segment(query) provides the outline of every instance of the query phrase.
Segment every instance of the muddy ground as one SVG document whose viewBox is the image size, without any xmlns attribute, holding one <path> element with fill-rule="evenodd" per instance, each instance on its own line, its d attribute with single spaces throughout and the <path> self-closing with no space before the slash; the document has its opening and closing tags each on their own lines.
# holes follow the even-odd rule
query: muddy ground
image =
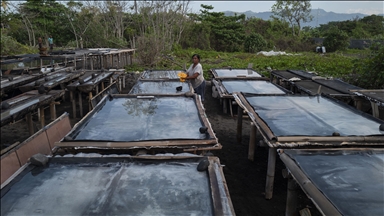
<svg viewBox="0 0 384 216">
<path fill-rule="evenodd" d="M 221 151 L 211 152 L 220 159 L 223 169 L 236 215 L 267 216 L 276 216 L 285 214 L 285 206 L 287 194 L 287 180 L 283 178 L 281 170 L 285 168 L 283 163 L 278 159 L 276 163 L 276 169 L 274 185 L 274 193 L 272 199 L 266 200 L 264 196 L 267 169 L 268 151 L 267 147 L 257 147 L 254 161 L 248 160 L 248 148 L 250 128 L 250 120 L 246 118 L 243 119 L 243 128 L 242 143 L 238 145 L 236 137 L 236 131 L 237 117 L 231 117 L 230 114 L 224 114 L 218 98 L 212 98 L 211 86 L 207 84 L 205 107 L 208 118 L 217 137 L 223 147 Z M 21 120 L 1 128 L 1 143 L 3 148 L 18 141 L 21 142 L 29 137 L 28 130 L 25 121 Z M 307 207 L 312 215 L 320 215 L 313 203 L 309 200 L 303 192 L 299 188 L 297 215 L 299 215 L 299 211 Z M 65 112 L 72 113 L 72 107 L 68 100 L 57 106 L 57 117 Z M 127 93 L 135 82 L 136 76 L 128 78 L 126 87 L 122 93 Z M 36 129 L 40 129 L 41 127 L 38 122 L 37 111 L 33 116 Z M 50 123 L 49 108 L 46 112 L 46 123 Z M 81 118 L 71 119 L 72 127 Z M 87 110 L 86 106 L 83 110 Z"/>
</svg>

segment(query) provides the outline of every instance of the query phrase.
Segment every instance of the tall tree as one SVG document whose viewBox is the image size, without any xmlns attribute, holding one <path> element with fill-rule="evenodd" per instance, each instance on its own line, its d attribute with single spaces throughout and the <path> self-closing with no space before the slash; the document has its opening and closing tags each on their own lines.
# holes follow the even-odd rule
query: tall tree
<svg viewBox="0 0 384 216">
<path fill-rule="evenodd" d="M 290 24 L 292 29 L 292 33 L 295 37 L 295 35 L 300 36 L 301 24 L 301 22 L 308 22 L 312 20 L 313 16 L 310 15 L 311 9 L 311 5 L 310 1 L 306 0 L 300 1 L 288 0 L 290 1 L 277 0 L 275 4 L 272 7 L 272 11 L 274 15 L 282 19 L 287 20 Z M 297 35 L 295 29 L 295 28 L 295 24 L 298 28 Z"/>
</svg>

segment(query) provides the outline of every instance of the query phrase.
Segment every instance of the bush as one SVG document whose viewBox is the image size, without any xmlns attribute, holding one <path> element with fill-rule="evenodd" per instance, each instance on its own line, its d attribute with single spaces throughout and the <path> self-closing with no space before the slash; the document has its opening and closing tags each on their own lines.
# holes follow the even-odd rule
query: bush
<svg viewBox="0 0 384 216">
<path fill-rule="evenodd" d="M 267 47 L 267 43 L 263 37 L 260 34 L 256 33 L 252 33 L 252 34 L 246 37 L 245 40 L 244 46 L 245 52 L 254 53 L 261 51 L 265 48 Z"/>
<path fill-rule="evenodd" d="M 371 45 L 370 49 L 371 53 L 363 59 L 358 59 L 354 60 L 354 71 L 345 78 L 349 83 L 360 86 L 360 87 L 368 89 L 384 89 L 384 45 L 379 43 Z"/>
<path fill-rule="evenodd" d="M 37 53 L 38 51 L 38 50 L 28 46 L 23 45 L 19 43 L 13 38 L 4 34 L 1 34 L 1 56 L 14 55 L 18 54 L 33 53 Z"/>
<path fill-rule="evenodd" d="M 325 36 L 323 44 L 326 48 L 328 52 L 333 52 L 339 50 L 345 50 L 348 48 L 350 41 L 349 43 L 349 38 L 347 33 L 336 28 L 333 28 L 326 33 Z"/>
</svg>

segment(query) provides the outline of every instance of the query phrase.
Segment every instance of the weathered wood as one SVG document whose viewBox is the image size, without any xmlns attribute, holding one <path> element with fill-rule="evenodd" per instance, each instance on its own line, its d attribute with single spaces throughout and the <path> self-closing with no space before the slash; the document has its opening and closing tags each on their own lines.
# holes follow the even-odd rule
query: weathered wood
<svg viewBox="0 0 384 216">
<path fill-rule="evenodd" d="M 298 189 L 296 181 L 293 179 L 291 175 L 288 176 L 287 196 L 287 197 L 285 213 L 285 216 L 296 216 L 297 214 L 297 189 Z"/>
<path fill-rule="evenodd" d="M 82 96 L 81 92 L 78 93 L 79 101 L 79 105 L 80 117 L 83 117 L 84 116 L 83 113 Z"/>
<path fill-rule="evenodd" d="M 269 147 L 268 162 L 267 175 L 266 179 L 265 198 L 267 199 L 271 199 L 273 195 L 273 188 L 275 171 L 276 157 L 277 153 L 277 149 L 273 147 Z"/>
<path fill-rule="evenodd" d="M 254 161 L 254 155 L 256 143 L 256 139 L 257 131 L 255 124 L 252 122 L 251 121 L 250 136 L 249 146 L 248 153 L 248 159 L 252 161 Z"/>
<path fill-rule="evenodd" d="M 27 126 L 28 124 L 29 134 L 32 136 L 34 133 L 34 128 L 33 126 L 32 115 L 30 111 L 26 116 Z"/>
<path fill-rule="evenodd" d="M 76 116 L 76 94 L 75 96 L 74 91 L 70 91 L 70 99 L 72 106 L 72 114 L 74 115 L 72 115 L 75 120 Z"/>
<path fill-rule="evenodd" d="M 237 125 L 237 140 L 238 144 L 241 144 L 242 140 L 242 119 L 243 113 L 242 115 L 243 110 L 239 105 L 238 110 Z"/>
<path fill-rule="evenodd" d="M 40 107 L 40 119 L 41 127 L 44 127 L 45 125 L 45 116 L 44 107 Z"/>
<path fill-rule="evenodd" d="M 50 112 L 51 120 L 55 120 L 57 118 L 56 113 L 56 106 L 55 108 L 56 103 L 55 102 L 51 102 L 50 107 Z"/>
</svg>

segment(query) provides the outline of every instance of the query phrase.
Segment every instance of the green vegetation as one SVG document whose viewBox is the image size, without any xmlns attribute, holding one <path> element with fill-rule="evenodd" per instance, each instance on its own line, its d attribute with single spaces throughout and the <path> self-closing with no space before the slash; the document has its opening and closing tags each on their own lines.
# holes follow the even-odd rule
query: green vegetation
<svg viewBox="0 0 384 216">
<path fill-rule="evenodd" d="M 200 14 L 189 14 L 189 1 L 66 1 L 46 0 L 2 1 L 1 11 L 1 55 L 9 55 L 36 52 L 37 38 L 42 37 L 46 47 L 48 35 L 52 35 L 56 49 L 81 48 L 96 48 L 100 47 L 121 48 L 131 47 L 136 49 L 135 59 L 138 64 L 131 66 L 126 70 L 134 71 L 150 68 L 181 68 L 179 64 L 190 63 L 190 56 L 194 53 L 200 53 L 205 70 L 227 66 L 245 68 L 249 63 L 253 63 L 253 68 L 267 75 L 267 68 L 284 70 L 291 69 L 314 71 L 323 76 L 337 77 L 365 88 L 382 88 L 384 81 L 383 59 L 384 17 L 374 15 L 341 22 L 333 22 L 314 28 L 307 27 L 301 28 L 301 23 L 306 20 L 310 20 L 309 11 L 311 7 L 310 1 L 291 2 L 278 0 L 272 9 L 276 17 L 270 20 L 247 18 L 243 15 L 227 16 L 220 12 L 212 12 L 213 7 L 209 5 L 201 5 Z M 379 42 L 370 49 L 360 50 L 348 50 L 349 39 L 365 39 Z M 324 43 L 328 52 L 326 55 L 314 54 L 315 48 L 320 45 L 313 42 L 314 37 L 325 38 Z M 255 54 L 262 50 L 285 51 L 294 55 L 267 57 Z"/>
</svg>

